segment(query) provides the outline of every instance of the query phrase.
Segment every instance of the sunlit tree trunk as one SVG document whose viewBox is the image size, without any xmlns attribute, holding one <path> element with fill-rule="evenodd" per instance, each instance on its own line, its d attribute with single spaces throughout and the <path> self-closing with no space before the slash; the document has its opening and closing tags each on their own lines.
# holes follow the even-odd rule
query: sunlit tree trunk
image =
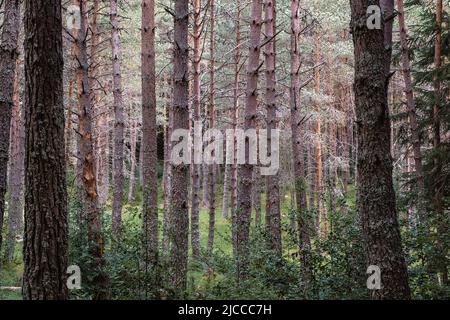
<svg viewBox="0 0 450 320">
<path fill-rule="evenodd" d="M 5 196 L 7 188 L 7 173 L 9 153 L 10 131 L 11 116 L 14 105 L 14 81 L 17 66 L 16 61 L 19 55 L 18 46 L 20 23 L 20 0 L 6 0 L 4 4 L 4 8 L 0 46 L 0 251 L 2 247 L 2 235 L 5 207 Z"/>
<path fill-rule="evenodd" d="M 7 241 L 5 249 L 5 257 L 8 262 L 13 261 L 17 236 L 22 234 L 23 224 L 23 211 L 24 177 L 25 142 L 25 132 L 24 121 L 25 113 L 20 100 L 20 59 L 16 59 L 16 73 L 14 81 L 14 92 L 13 97 L 14 105 L 11 122 L 9 174 L 9 203 L 8 226 Z"/>
<path fill-rule="evenodd" d="M 81 198 L 88 231 L 89 252 L 91 256 L 89 264 L 89 271 L 91 274 L 90 284 L 92 288 L 93 299 L 98 300 L 103 300 L 109 298 L 109 279 L 107 275 L 104 271 L 105 261 L 103 256 L 104 252 L 104 242 L 102 231 L 101 211 L 99 207 L 94 153 L 93 140 L 93 114 L 91 98 L 89 70 L 89 66 L 87 54 L 87 46 L 85 33 L 87 29 L 85 16 L 87 5 L 86 1 L 80 0 L 78 3 L 80 7 L 81 20 L 81 25 L 76 42 L 78 48 L 76 58 L 78 63 L 77 74 L 78 83 L 79 119 L 79 159 L 82 172 L 81 179 Z"/>
<path fill-rule="evenodd" d="M 101 37 L 98 28 L 98 17 L 101 11 L 99 0 L 93 0 L 92 17 L 90 29 L 91 31 L 91 51 L 90 55 L 91 77 L 91 86 L 93 105 L 95 112 L 95 124 L 94 128 L 95 132 L 95 150 L 96 160 L 95 158 L 97 173 L 96 171 L 100 206 L 104 206 L 108 198 L 109 188 L 109 155 L 108 151 L 109 139 L 109 125 L 108 121 L 109 115 L 108 104 L 100 102 L 99 88 L 94 83 L 101 81 L 98 79 L 100 66 L 99 49 L 99 44 L 101 41 Z"/>
</svg>

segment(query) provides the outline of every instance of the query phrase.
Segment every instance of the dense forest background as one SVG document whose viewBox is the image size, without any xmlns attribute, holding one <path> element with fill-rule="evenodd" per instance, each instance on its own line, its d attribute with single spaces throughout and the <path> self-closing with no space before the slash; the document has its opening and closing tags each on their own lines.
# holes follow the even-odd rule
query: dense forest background
<svg viewBox="0 0 450 320">
<path fill-rule="evenodd" d="M 450 2 L 446 0 L 291 0 L 138 0 L 47 0 L 0 0 L 0 299 L 370 299 L 449 299 L 450 193 Z M 194 123 L 201 121 L 204 130 L 280 129 L 279 168 L 275 175 L 263 176 L 259 164 L 211 164 L 175 164 L 170 160 L 173 146 L 172 132 L 182 127 L 195 136 Z M 381 9 L 381 28 L 369 29 L 366 25 L 368 5 L 378 5 Z M 81 273 L 81 289 L 67 290 L 67 266 L 78 266 Z M 368 266 L 380 267 L 382 289 L 367 289 Z M 235 140 L 226 148 L 237 149 Z"/>
</svg>

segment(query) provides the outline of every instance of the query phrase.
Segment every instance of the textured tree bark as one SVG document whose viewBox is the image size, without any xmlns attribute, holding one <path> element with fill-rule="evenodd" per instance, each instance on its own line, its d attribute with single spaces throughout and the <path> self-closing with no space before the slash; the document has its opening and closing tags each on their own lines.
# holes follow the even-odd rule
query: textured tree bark
<svg viewBox="0 0 450 320">
<path fill-rule="evenodd" d="M 299 12 L 300 8 L 300 0 L 292 0 L 291 5 L 291 67 L 291 77 L 290 96 L 291 118 L 292 144 L 294 167 L 295 189 L 295 198 L 297 213 L 298 240 L 300 253 L 300 258 L 302 265 L 302 280 L 303 285 L 302 292 L 305 297 L 311 294 L 311 290 L 313 278 L 312 269 L 310 233 L 311 222 L 308 217 L 307 206 L 306 182 L 304 156 L 304 132 L 302 120 L 302 112 L 300 104 L 300 77 L 301 55 L 299 49 L 299 45 L 301 29 Z"/>
<path fill-rule="evenodd" d="M 383 23 L 382 30 L 375 29 L 371 30 L 367 28 L 367 9 L 370 4 L 380 5 L 380 1 L 358 0 L 351 0 L 351 9 L 352 13 L 351 28 L 353 36 L 355 60 L 355 82 L 354 86 L 356 111 L 358 130 L 358 175 L 357 180 L 358 186 L 357 205 L 362 224 L 368 266 L 373 265 L 380 267 L 382 288 L 373 292 L 373 299 L 410 299 L 410 293 L 406 263 L 402 247 L 396 208 L 392 176 L 392 159 L 390 151 L 390 126 L 387 94 L 389 79 L 386 65 L 390 58 L 390 51 L 386 49 L 384 32 L 386 27 Z"/>
<path fill-rule="evenodd" d="M 192 97 L 193 113 L 193 118 L 194 122 L 201 121 L 201 78 L 202 42 L 202 38 L 203 20 L 201 14 L 201 0 L 194 0 L 194 6 L 193 10 L 194 14 L 193 29 L 193 36 L 194 48 L 192 66 L 193 64 L 193 93 Z M 200 241 L 199 222 L 200 200 L 200 179 L 201 165 L 199 164 L 193 163 L 191 173 L 192 173 L 191 216 L 191 240 L 192 254 L 195 260 L 200 258 Z M 194 132 L 194 136 L 201 139 L 202 132 L 198 133 Z"/>
<path fill-rule="evenodd" d="M 124 129 L 125 125 L 124 110 L 124 106 L 122 92 L 121 60 L 118 18 L 118 9 L 117 0 L 110 0 L 110 20 L 112 28 L 112 37 L 111 41 L 112 45 L 112 61 L 113 83 L 113 95 L 114 101 L 113 103 L 115 119 L 114 128 L 114 140 L 113 173 L 113 197 L 112 220 L 112 228 L 115 233 L 121 232 L 122 224 L 122 216 L 124 177 L 123 169 L 124 147 Z"/>
<path fill-rule="evenodd" d="M 324 170 L 325 174 L 325 181 L 327 185 L 328 197 L 329 201 L 328 204 L 328 208 L 324 208 L 323 217 L 322 235 L 326 238 L 330 232 L 330 214 L 336 216 L 337 203 L 336 200 L 336 191 L 337 169 L 334 159 L 336 159 L 337 153 L 337 143 L 336 124 L 332 122 L 329 122 L 326 127 L 327 144 L 325 160 L 325 166 Z M 335 94 L 334 89 L 333 66 L 333 59 L 331 50 L 327 50 L 326 60 L 327 58 L 326 77 L 326 95 L 330 98 L 329 109 L 334 111 L 336 107 L 338 98 L 338 94 Z M 329 43 L 334 43 L 335 40 L 331 34 L 327 39 Z"/>
<path fill-rule="evenodd" d="M 24 121 L 25 113 L 20 100 L 20 59 L 16 59 L 16 73 L 14 81 L 14 92 L 13 96 L 14 106 L 11 122 L 10 146 L 9 177 L 9 199 L 8 232 L 5 250 L 5 255 L 6 261 L 11 262 L 14 260 L 15 247 L 16 243 L 16 236 L 21 235 L 23 231 L 23 203 L 25 147 L 25 132 Z"/>
<path fill-rule="evenodd" d="M 142 73 L 142 101 L 143 161 L 142 169 L 143 177 L 143 220 L 146 260 L 148 267 L 152 267 L 156 264 L 158 257 L 158 222 L 157 189 L 158 185 L 157 178 L 157 143 L 156 139 L 157 135 L 156 118 L 156 85 L 155 62 L 155 5 L 154 0 L 144 0 L 142 3 L 142 29 L 141 27 L 142 47 L 141 65 Z"/>
<path fill-rule="evenodd" d="M 130 117 L 129 124 L 130 147 L 130 161 L 131 165 L 129 179 L 129 185 L 128 202 L 131 202 L 130 203 L 134 201 L 134 190 L 136 171 L 136 159 L 137 137 L 137 131 L 138 131 L 136 118 L 134 119 Z"/>
<path fill-rule="evenodd" d="M 14 79 L 16 72 L 16 61 L 19 55 L 18 48 L 18 44 L 20 24 L 20 0 L 6 0 L 4 4 L 4 14 L 0 46 L 0 251 L 2 247 L 2 235 L 5 207 L 5 196 L 7 188 L 7 173 L 9 152 L 10 132 L 11 115 L 14 104 L 13 98 L 14 92 Z"/>
<path fill-rule="evenodd" d="M 172 103 L 173 99 L 172 88 L 172 80 L 169 76 L 167 80 L 166 105 L 166 121 L 165 148 L 165 159 L 164 182 L 165 193 L 164 194 L 164 206 L 163 229 L 163 238 L 162 249 L 165 254 L 168 253 L 169 249 L 170 240 L 169 236 L 170 226 L 170 213 L 172 174 L 171 152 L 172 148 L 171 135 L 173 131 L 173 112 Z"/>
<path fill-rule="evenodd" d="M 92 17 L 90 29 L 91 31 L 91 51 L 90 56 L 91 74 L 91 86 L 93 105 L 95 112 L 95 124 L 94 128 L 95 132 L 95 157 L 99 202 L 99 206 L 104 206 L 108 200 L 109 188 L 109 154 L 108 150 L 109 142 L 109 125 L 108 121 L 109 115 L 108 104 L 101 103 L 100 98 L 99 89 L 93 84 L 100 79 L 97 79 L 99 72 L 99 57 L 98 46 L 101 41 L 101 37 L 98 30 L 98 16 L 100 12 L 99 0 L 93 0 Z"/>
<path fill-rule="evenodd" d="M 351 121 L 347 121 L 341 131 L 342 136 L 341 141 L 342 139 L 342 149 L 343 155 L 348 161 L 348 165 L 345 166 L 343 170 L 342 177 L 343 191 L 345 196 L 348 192 L 348 187 L 350 179 L 350 164 L 352 156 L 350 152 L 350 147 L 352 139 L 352 132 L 350 129 L 353 125 Z M 348 90 L 346 89 L 344 93 L 344 103 L 347 104 L 349 100 L 350 92 L 351 88 L 348 88 Z M 343 107 L 343 111 L 346 113 L 348 118 L 350 118 L 349 110 Z"/>
<path fill-rule="evenodd" d="M 71 78 L 69 81 L 69 89 L 68 96 L 66 121 L 65 128 L 66 126 L 65 133 L 65 147 L 66 145 L 65 154 L 65 160 L 68 169 L 71 165 L 72 153 L 72 142 L 73 120 L 72 118 L 73 114 L 73 110 L 77 107 L 74 103 L 74 86 L 76 79 L 71 74 Z M 72 48 L 71 55 L 74 56 L 73 50 L 73 46 Z"/>
<path fill-rule="evenodd" d="M 207 117 L 208 125 L 211 129 L 215 128 L 216 119 L 215 100 L 215 14 L 216 16 L 215 7 L 215 0 L 210 0 L 210 51 L 209 72 L 210 76 L 209 89 L 209 97 Z M 211 257 L 214 245 L 215 227 L 215 214 L 216 172 L 216 164 L 209 165 L 207 178 L 208 190 L 207 194 L 208 196 L 208 207 L 209 221 L 208 232 L 207 255 L 210 259 Z"/>
<path fill-rule="evenodd" d="M 271 136 L 271 132 L 277 128 L 276 82 L 276 73 L 275 75 L 276 59 L 275 41 L 276 33 L 276 9 L 275 0 L 267 0 L 264 5 L 265 11 L 265 34 L 265 73 L 266 87 L 265 100 L 267 111 L 266 119 L 268 136 L 268 148 L 267 152 L 269 155 L 272 149 Z M 266 229 L 269 236 L 269 246 L 280 258 L 282 254 L 281 223 L 280 199 L 279 174 L 277 174 L 267 176 L 266 183 L 267 188 L 266 195 Z M 266 152 L 264 149 L 262 152 Z"/>
<path fill-rule="evenodd" d="M 88 266 L 92 278 L 89 280 L 92 292 L 92 298 L 95 300 L 104 300 L 109 298 L 109 279 L 107 275 L 104 271 L 105 261 L 103 256 L 104 250 L 104 243 L 102 232 L 101 211 L 99 207 L 96 176 L 93 142 L 93 121 L 92 117 L 93 113 L 90 93 L 91 93 L 90 87 L 89 66 L 87 54 L 86 32 L 87 28 L 85 20 L 87 4 L 85 0 L 81 0 L 77 2 L 80 6 L 81 24 L 76 41 L 78 49 L 76 59 L 78 63 L 77 78 L 79 80 L 78 87 L 79 113 L 79 155 L 80 167 L 82 171 L 81 181 L 82 185 L 82 190 L 80 190 L 84 213 L 87 225 L 88 235 L 89 252 L 91 256 Z"/>
<path fill-rule="evenodd" d="M 82 82 L 82 78 L 83 74 L 79 69 L 79 62 L 77 61 L 77 57 L 80 56 L 80 46 L 77 40 L 79 37 L 79 30 L 76 28 L 74 28 L 70 31 L 74 39 L 71 50 L 72 58 L 74 66 L 73 67 L 75 71 L 76 93 L 76 103 L 70 108 L 77 108 L 77 112 L 81 109 L 79 95 L 80 90 Z M 76 144 L 75 171 L 75 176 L 76 174 L 75 182 L 77 190 L 77 196 L 80 202 L 82 202 L 83 194 L 83 185 L 82 180 L 83 172 L 81 156 L 81 145 L 80 141 L 81 139 L 81 135 L 77 133 L 76 138 Z M 79 122 L 79 115 L 71 109 L 68 115 L 71 122 L 73 121 L 72 116 L 74 115 L 78 118 L 76 122 L 79 130 L 80 125 Z M 78 216 L 80 225 L 83 224 L 84 214 L 81 209 Z M 72 0 L 71 3 L 73 6 L 80 7 L 80 0 Z M 86 26 L 86 19 L 83 24 Z"/>
<path fill-rule="evenodd" d="M 172 164 L 172 183 L 171 190 L 172 196 L 170 224 L 170 229 L 171 248 L 172 284 L 176 292 L 176 297 L 183 297 L 187 284 L 188 237 L 189 220 L 188 203 L 189 167 L 186 163 L 176 165 Z M 174 21 L 174 76 L 173 125 L 175 130 L 180 129 L 189 130 L 189 106 L 188 102 L 189 98 L 188 59 L 189 50 L 188 41 L 188 19 L 189 11 L 188 0 L 179 0 L 175 2 Z"/>
<path fill-rule="evenodd" d="M 435 182 L 434 187 L 434 192 L 433 205 L 436 216 L 438 237 L 437 246 L 440 258 L 439 259 L 438 266 L 443 285 L 448 285 L 449 281 L 448 276 L 448 262 L 446 258 L 448 250 L 444 240 L 442 238 L 445 233 L 448 232 L 447 217 L 445 216 L 443 198 L 443 188 L 441 183 Z M 437 153 L 434 159 L 434 168 L 435 181 L 440 181 L 442 176 L 441 123 L 440 121 L 442 104 L 442 98 L 444 94 L 441 88 L 441 81 L 439 76 L 434 76 L 434 88 L 435 104 L 433 110 L 433 147 Z M 442 34 L 443 12 L 443 5 L 442 0 L 436 0 L 436 7 L 435 11 L 436 23 L 436 33 L 434 49 L 434 66 L 436 70 L 440 69 L 442 65 Z"/>
<path fill-rule="evenodd" d="M 246 163 L 239 167 L 239 191 L 237 218 L 237 272 L 238 280 L 243 280 L 248 277 L 249 257 L 249 232 L 251 216 L 252 204 L 251 194 L 253 185 L 252 181 L 253 165 L 248 162 L 249 147 L 246 142 Z M 245 130 L 256 128 L 256 113 L 258 102 L 258 83 L 260 64 L 260 41 L 262 17 L 262 0 L 252 0 L 250 21 L 249 46 L 249 52 L 247 68 L 247 81 L 245 111 L 245 121 L 244 126 Z"/>
<path fill-rule="evenodd" d="M 208 166 L 205 164 L 203 164 L 202 167 L 202 187 L 203 191 L 202 196 L 202 206 L 203 208 L 207 208 L 208 204 L 208 195 L 209 191 L 208 190 L 209 186 L 208 181 L 208 174 L 209 166 Z M 206 119 L 206 114 L 205 117 Z"/>
<path fill-rule="evenodd" d="M 322 224 L 324 212 L 322 205 L 322 191 L 323 193 L 322 178 L 323 171 L 322 162 L 322 129 L 320 103 L 316 100 L 315 110 L 317 114 L 317 118 L 314 126 L 314 130 L 316 138 L 314 150 L 315 176 L 314 188 L 316 216 L 316 226 L 318 235 L 323 236 Z M 314 73 L 314 93 L 318 96 L 321 92 L 321 79 L 320 68 L 315 68 Z M 321 54 L 321 45 L 319 36 L 317 33 L 315 41 L 315 65 L 320 64 Z"/>
<path fill-rule="evenodd" d="M 66 282 L 68 239 L 68 229 L 67 220 L 68 216 L 65 165 L 64 129 L 63 77 L 62 31 L 61 1 L 53 0 L 25 0 L 25 97 L 26 111 L 25 198 L 24 270 L 22 292 L 24 300 L 60 300 L 69 298 Z M 14 54 L 13 69 L 15 65 L 16 54 Z M 20 1 L 15 1 L 18 7 Z"/>
<path fill-rule="evenodd" d="M 261 178 L 260 171 L 259 167 L 255 166 L 253 171 L 253 175 L 252 179 L 253 179 L 252 201 L 252 205 L 254 209 L 255 213 L 255 226 L 260 227 L 262 223 L 261 208 Z M 269 229 L 268 232 L 270 232 Z"/>
<path fill-rule="evenodd" d="M 224 219 L 228 219 L 229 217 L 229 209 L 230 199 L 231 183 L 232 165 L 226 164 L 224 166 L 224 180 L 223 189 L 222 210 L 222 218 Z"/>
<path fill-rule="evenodd" d="M 313 142 L 309 142 L 311 143 L 307 143 L 306 147 L 307 155 L 307 168 L 309 180 L 308 183 L 309 186 L 308 191 L 308 209 L 310 210 L 314 210 L 315 208 L 315 198 L 314 194 L 315 190 L 315 169 L 314 154 L 314 150 L 315 146 Z M 314 131 L 314 124 L 311 122 L 309 125 L 309 129 L 310 131 Z"/>
<path fill-rule="evenodd" d="M 234 136 L 236 137 L 237 130 L 240 126 L 240 101 L 239 97 L 240 93 L 240 74 L 241 68 L 240 63 L 241 57 L 241 53 L 240 49 L 241 41 L 240 20 L 241 16 L 241 5 L 240 0 L 236 0 L 236 17 L 235 21 L 236 43 L 236 48 L 234 58 L 234 72 L 233 95 L 233 122 Z M 237 144 L 236 139 L 233 139 L 234 149 L 234 156 L 232 168 L 231 185 L 232 190 L 231 193 L 231 227 L 233 250 L 233 256 L 237 257 L 237 250 L 236 246 L 237 242 L 237 210 L 238 188 L 238 177 L 237 154 Z"/>
</svg>

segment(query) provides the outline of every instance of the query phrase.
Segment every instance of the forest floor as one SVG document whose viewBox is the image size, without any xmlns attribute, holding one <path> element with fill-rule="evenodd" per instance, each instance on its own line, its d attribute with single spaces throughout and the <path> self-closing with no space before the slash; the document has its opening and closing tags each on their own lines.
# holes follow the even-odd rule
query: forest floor
<svg viewBox="0 0 450 320">
<path fill-rule="evenodd" d="M 21 287 L 22 276 L 23 270 L 23 263 L 19 251 L 14 262 L 4 265 L 0 267 L 0 300 L 20 300 L 22 299 L 20 290 L 15 289 Z"/>
<path fill-rule="evenodd" d="M 15 259 L 12 263 L 4 264 L 0 270 L 0 300 L 17 300 L 21 299 L 21 291 L 16 289 L 21 287 L 23 269 L 22 252 L 22 246 L 17 246 L 16 251 Z M 232 256 L 231 234 L 230 222 L 222 217 L 222 201 L 221 197 L 217 197 L 217 202 L 215 230 L 214 252 L 224 256 Z M 194 263 L 190 264 L 188 279 L 199 289 L 207 287 L 211 284 L 204 266 L 200 267 Z M 200 208 L 200 227 L 201 246 L 204 251 L 207 245 L 208 237 L 209 216 L 206 208 Z M 288 194 L 282 204 L 283 221 L 288 221 L 287 212 L 289 212 L 290 200 Z M 265 198 L 262 194 L 261 201 L 261 215 L 262 223 L 264 226 L 264 210 Z M 134 206 L 126 205 L 124 208 L 124 215 L 128 214 L 129 208 Z M 215 274 L 214 282 L 220 280 L 221 274 Z M 253 212 L 253 224 L 255 212 Z M 109 216 L 109 211 L 105 214 Z"/>
</svg>

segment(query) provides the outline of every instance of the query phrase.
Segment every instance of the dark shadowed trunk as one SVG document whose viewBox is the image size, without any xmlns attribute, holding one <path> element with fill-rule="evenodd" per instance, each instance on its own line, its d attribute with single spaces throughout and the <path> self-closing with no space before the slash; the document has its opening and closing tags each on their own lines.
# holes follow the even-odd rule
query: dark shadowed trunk
<svg viewBox="0 0 450 320">
<path fill-rule="evenodd" d="M 354 86 L 357 122 L 358 126 L 358 173 L 357 182 L 358 186 L 357 205 L 362 224 L 368 266 L 374 265 L 380 267 L 382 290 L 373 291 L 373 299 L 410 299 L 407 270 L 401 242 L 392 177 L 392 159 L 390 151 L 390 133 L 391 133 L 387 95 L 389 78 L 387 65 L 390 60 L 390 50 L 386 50 L 385 35 L 386 25 L 380 30 L 376 29 L 370 30 L 367 26 L 367 9 L 370 4 L 379 4 L 379 1 L 359 0 L 351 0 L 352 21 L 351 26 L 353 36 L 355 60 L 355 82 Z"/>
<path fill-rule="evenodd" d="M 124 177 L 123 168 L 124 146 L 124 129 L 125 125 L 124 112 L 124 107 L 122 91 L 121 63 L 120 40 L 119 36 L 118 13 L 118 5 L 117 0 L 110 0 L 110 20 L 112 28 L 112 37 L 111 41 L 112 45 L 112 61 L 113 83 L 113 96 L 114 100 L 113 104 L 115 117 L 114 130 L 113 181 L 113 197 L 112 220 L 112 228 L 115 233 L 120 232 L 122 225 L 122 211 L 123 197 Z"/>
<path fill-rule="evenodd" d="M 26 110 L 25 205 L 24 269 L 22 293 L 25 300 L 59 300 L 68 298 L 68 290 L 66 285 L 68 257 L 68 216 L 65 165 L 64 130 L 63 74 L 62 31 L 61 0 L 25 0 L 25 100 Z M 13 62 L 15 66 L 16 55 Z"/>
</svg>

